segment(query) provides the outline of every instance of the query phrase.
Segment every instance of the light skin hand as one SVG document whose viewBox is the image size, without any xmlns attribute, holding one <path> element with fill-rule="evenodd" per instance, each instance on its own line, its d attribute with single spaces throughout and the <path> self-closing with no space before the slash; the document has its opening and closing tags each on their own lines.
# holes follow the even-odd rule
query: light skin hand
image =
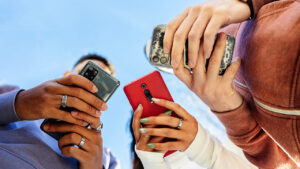
<svg viewBox="0 0 300 169">
<path fill-rule="evenodd" d="M 139 131 L 142 126 L 140 121 L 142 114 L 143 109 L 142 105 L 139 105 L 137 109 L 135 111 L 133 115 L 134 116 L 133 118 L 132 127 L 135 139 L 136 144 L 136 148 L 139 150 L 153 152 L 159 152 L 164 153 L 167 151 L 158 151 L 154 149 L 148 147 L 147 144 L 150 142 L 158 143 L 162 141 L 165 138 L 163 137 L 151 137 L 148 135 L 143 134 L 139 132 Z M 154 125 L 147 125 L 150 126 L 154 127 Z M 163 116 L 165 115 L 161 115 L 159 116 Z"/>
<path fill-rule="evenodd" d="M 211 1 L 208 1 L 199 5 L 189 7 L 167 24 L 166 31 L 164 38 L 164 52 L 168 54 L 171 53 L 172 59 L 172 65 L 173 69 L 177 69 L 180 65 L 183 58 L 183 50 L 187 39 L 189 44 L 188 48 L 189 62 L 188 64 L 190 68 L 195 68 L 198 58 L 198 54 L 200 50 L 201 43 L 203 43 L 203 47 L 202 54 L 207 58 L 209 58 L 212 52 L 215 37 L 220 28 L 229 24 L 234 23 L 238 23 L 247 20 L 250 16 L 250 11 L 249 6 L 245 3 L 241 2 L 237 0 L 215 0 Z"/>
<path fill-rule="evenodd" d="M 153 99 L 154 103 L 158 105 L 166 108 L 173 111 L 178 117 L 168 116 L 154 116 L 145 118 L 140 120 L 146 127 L 138 130 L 143 134 L 150 136 L 168 138 L 174 139 L 174 141 L 158 142 L 152 142 L 150 139 L 147 146 L 153 150 L 164 152 L 171 150 L 176 150 L 185 151 L 193 141 L 197 133 L 198 129 L 198 124 L 195 118 L 187 112 L 179 105 L 173 102 L 168 101 L 163 99 Z M 180 129 L 175 128 L 178 126 L 180 117 L 183 121 Z M 166 126 L 163 128 L 154 128 L 148 126 Z"/>
<path fill-rule="evenodd" d="M 20 92 L 17 97 L 15 104 L 16 110 L 18 117 L 22 120 L 28 120 L 47 119 L 49 118 L 56 119 L 83 126 L 87 125 L 87 122 L 73 117 L 69 112 L 64 111 L 60 109 L 63 95 L 68 95 L 67 102 L 67 107 L 72 107 L 78 110 L 83 112 L 87 115 L 91 117 L 98 118 L 101 114 L 100 110 L 107 108 L 104 102 L 92 94 L 98 91 L 96 87 L 92 82 L 80 75 L 71 74 L 62 78 L 54 80 L 48 81 L 38 86 L 31 89 Z"/>
<path fill-rule="evenodd" d="M 58 142 L 58 145 L 63 155 L 67 157 L 73 157 L 79 161 L 79 169 L 102 169 L 103 167 L 102 161 L 103 145 L 103 141 L 101 136 L 101 132 L 94 130 L 90 130 L 84 127 L 72 124 L 62 123 L 57 124 L 51 123 L 53 124 L 48 123 L 44 126 L 44 130 L 51 132 L 56 132 L 69 133 L 60 138 Z M 85 138 L 85 142 L 83 146 L 79 148 L 69 145 L 79 145 L 83 136 Z"/>
<path fill-rule="evenodd" d="M 174 72 L 177 77 L 182 81 L 204 102 L 213 110 L 216 111 L 221 112 L 233 110 L 237 108 L 242 104 L 243 100 L 241 96 L 238 92 L 233 89 L 232 85 L 233 81 L 241 63 L 241 60 L 239 59 L 231 64 L 227 69 L 223 76 L 219 76 L 219 70 L 224 51 L 226 40 L 226 35 L 223 33 L 221 33 L 216 43 L 215 49 L 211 57 L 208 67 L 207 72 L 205 69 L 205 59 L 201 51 L 199 54 L 200 56 L 197 62 L 197 66 L 193 70 L 192 74 L 182 66 L 181 66 L 176 70 Z"/>
</svg>

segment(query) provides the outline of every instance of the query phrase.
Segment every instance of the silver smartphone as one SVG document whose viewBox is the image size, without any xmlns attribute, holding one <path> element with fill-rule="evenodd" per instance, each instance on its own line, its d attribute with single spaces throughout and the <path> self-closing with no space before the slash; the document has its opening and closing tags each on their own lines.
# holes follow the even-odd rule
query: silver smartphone
<svg viewBox="0 0 300 169">
<path fill-rule="evenodd" d="M 157 25 L 154 29 L 153 31 L 151 45 L 149 57 L 150 63 L 155 66 L 161 67 L 172 68 L 171 64 L 171 60 L 172 58 L 170 54 L 165 54 L 163 50 L 163 41 L 165 33 L 166 27 L 165 25 Z M 233 36 L 227 35 L 226 45 L 223 56 L 219 72 L 219 75 L 223 75 L 231 63 L 232 60 L 235 43 L 235 39 Z M 183 53 L 184 65 L 185 68 L 191 71 L 193 70 L 188 66 L 188 50 L 187 52 L 188 46 L 188 41 L 187 39 Z M 206 63 L 206 69 L 207 69 L 209 61 L 207 58 Z M 217 33 L 216 38 L 217 40 L 218 35 Z"/>
</svg>

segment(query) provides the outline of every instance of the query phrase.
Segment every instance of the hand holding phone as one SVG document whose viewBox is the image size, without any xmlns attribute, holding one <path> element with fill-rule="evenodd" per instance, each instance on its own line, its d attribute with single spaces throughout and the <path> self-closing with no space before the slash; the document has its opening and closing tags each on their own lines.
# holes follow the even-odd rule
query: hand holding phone
<svg viewBox="0 0 300 169">
<path fill-rule="evenodd" d="M 162 77 L 158 71 L 155 71 L 134 81 L 128 84 L 124 87 L 124 91 L 134 111 L 135 110 L 136 110 L 140 104 L 142 107 L 142 111 L 141 118 L 144 118 L 152 116 L 158 116 L 168 111 L 167 107 L 163 107 L 158 105 L 153 102 L 152 98 L 160 98 L 173 102 L 173 99 L 166 86 L 162 78 Z M 166 154 L 168 155 L 176 151 L 168 151 Z M 170 141 L 170 139 L 164 139 L 163 142 L 168 141 Z M 172 116 L 176 115 L 172 113 L 171 116 Z"/>
<path fill-rule="evenodd" d="M 92 94 L 106 103 L 116 90 L 119 87 L 120 83 L 118 80 L 108 73 L 95 63 L 91 61 L 89 61 L 84 67 L 79 74 L 84 77 L 88 79 L 90 81 L 98 88 L 98 92 L 96 92 Z M 67 133 L 51 132 L 46 132 L 43 128 L 46 123 L 67 123 L 65 122 L 60 120 L 54 119 L 46 119 L 40 126 L 41 130 L 42 130 L 54 138 L 58 140 L 61 137 Z M 81 111 L 76 107 L 70 107 L 62 108 L 61 106 L 61 110 L 70 114 L 71 111 Z M 96 100 L 95 98 L 94 101 Z"/>
</svg>

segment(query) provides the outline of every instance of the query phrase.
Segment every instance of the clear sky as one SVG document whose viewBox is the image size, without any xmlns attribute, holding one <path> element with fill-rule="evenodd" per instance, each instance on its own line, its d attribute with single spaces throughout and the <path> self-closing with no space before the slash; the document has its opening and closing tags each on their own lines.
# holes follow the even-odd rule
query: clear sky
<svg viewBox="0 0 300 169">
<path fill-rule="evenodd" d="M 130 168 L 131 163 L 129 150 L 130 136 L 128 126 L 128 121 L 131 115 L 131 108 L 123 91 L 123 86 L 132 81 L 154 70 L 144 57 L 143 50 L 146 41 L 150 39 L 153 28 L 158 24 L 165 24 L 190 5 L 198 3 L 200 1 L 190 0 L 153 0 L 149 1 L 133 0 L 116 0 L 112 1 L 94 0 L 85 1 L 73 0 L 10 0 L 0 0 L 0 84 L 14 84 L 26 89 L 33 87 L 45 81 L 61 77 L 65 71 L 69 70 L 77 59 L 81 56 L 90 53 L 98 53 L 107 57 L 115 66 L 117 77 L 121 82 L 121 86 L 108 102 L 109 110 L 103 113 L 102 119 L 104 125 L 103 137 L 105 146 L 110 148 L 115 155 L 119 158 L 123 169 Z M 175 101 L 179 103 L 199 120 L 202 125 L 222 140 L 226 139 L 223 127 L 210 112 L 208 108 L 177 79 L 172 75 L 163 74 L 164 79 Z"/>
</svg>

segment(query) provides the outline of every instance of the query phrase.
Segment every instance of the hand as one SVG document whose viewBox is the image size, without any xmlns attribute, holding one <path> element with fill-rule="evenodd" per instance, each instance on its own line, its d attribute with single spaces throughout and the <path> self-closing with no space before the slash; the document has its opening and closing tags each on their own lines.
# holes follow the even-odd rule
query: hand
<svg viewBox="0 0 300 169">
<path fill-rule="evenodd" d="M 204 50 L 202 51 L 205 57 L 208 58 L 210 57 L 215 39 L 216 34 L 221 27 L 233 23 L 238 23 L 244 21 L 250 17 L 250 10 L 249 6 L 245 3 L 241 2 L 237 0 L 216 0 L 212 1 L 209 1 L 202 4 L 193 6 L 188 8 L 174 19 L 167 24 L 166 31 L 164 38 L 164 52 L 168 54 L 171 52 L 172 58 L 172 66 L 175 70 L 179 66 L 182 59 L 183 50 L 185 45 L 186 40 L 188 39 L 188 45 L 189 67 L 194 68 L 196 65 L 198 57 L 200 42 L 201 38 L 203 40 L 203 44 Z"/>
<path fill-rule="evenodd" d="M 205 59 L 201 53 L 197 63 L 197 67 L 193 69 L 192 75 L 188 70 L 183 67 L 183 63 L 178 69 L 174 70 L 175 75 L 182 81 L 204 102 L 213 110 L 216 111 L 221 112 L 233 110 L 237 108 L 242 104 L 243 100 L 240 94 L 233 89 L 232 86 L 233 81 L 241 63 L 240 59 L 234 62 L 228 67 L 223 76 L 219 76 L 219 70 L 225 47 L 226 39 L 226 35 L 223 33 L 221 33 L 216 43 L 215 49 L 209 62 L 208 69 L 206 72 L 205 67 Z"/>
<path fill-rule="evenodd" d="M 179 105 L 169 101 L 161 99 L 153 99 L 154 103 L 158 105 L 166 108 L 173 111 L 178 117 L 166 116 L 154 116 L 141 119 L 142 124 L 148 125 L 159 126 L 167 126 L 169 127 L 159 128 L 148 127 L 139 129 L 140 132 L 145 135 L 152 136 L 176 139 L 176 141 L 162 142 L 153 142 L 150 140 L 149 144 L 147 144 L 148 148 L 152 148 L 154 150 L 163 151 L 165 152 L 169 150 L 176 150 L 185 151 L 193 141 L 196 136 L 198 129 L 198 124 L 195 118 L 187 112 Z M 181 118 L 182 120 L 182 125 L 179 129 L 177 128 L 179 124 Z"/>
<path fill-rule="evenodd" d="M 148 147 L 147 144 L 149 141 L 151 142 L 158 143 L 160 142 L 165 138 L 161 137 L 151 137 L 148 135 L 143 134 L 139 132 L 140 128 L 141 128 L 141 124 L 140 120 L 142 115 L 143 109 L 141 103 L 135 111 L 133 117 L 132 127 L 135 139 L 136 144 L 136 148 L 139 150 L 153 152 L 157 152 L 156 150 Z M 153 125 L 148 125 L 148 127 L 156 127 Z M 164 153 L 167 151 L 159 151 L 158 152 Z M 164 116 L 162 115 L 164 114 L 160 115 L 158 116 Z M 167 116 L 166 114 L 165 116 Z"/>
<path fill-rule="evenodd" d="M 73 157 L 79 161 L 79 169 L 102 169 L 103 163 L 102 164 L 103 145 L 103 141 L 101 136 L 101 132 L 96 131 L 88 129 L 84 127 L 72 124 L 62 123 L 57 124 L 53 124 L 47 123 L 44 128 L 47 132 L 59 132 L 68 133 L 59 139 L 58 145 L 63 155 L 67 157 Z M 78 148 L 71 145 L 79 145 L 83 137 L 85 140 L 84 145 Z"/>
<path fill-rule="evenodd" d="M 91 93 L 95 93 L 98 90 L 94 84 L 90 81 L 82 76 L 78 75 L 69 75 L 59 79 L 48 81 L 34 88 L 20 92 L 17 96 L 15 106 L 18 117 L 22 120 L 34 120 L 38 119 L 51 118 L 61 120 L 79 125 L 86 126 L 90 121 L 85 121 L 74 118 L 69 112 L 64 111 L 60 109 L 62 101 L 62 96 L 67 94 L 67 107 L 72 107 L 76 109 L 85 113 L 90 119 L 94 118 L 95 121 L 101 114 L 100 110 L 105 110 L 107 107 L 105 103 Z"/>
</svg>

